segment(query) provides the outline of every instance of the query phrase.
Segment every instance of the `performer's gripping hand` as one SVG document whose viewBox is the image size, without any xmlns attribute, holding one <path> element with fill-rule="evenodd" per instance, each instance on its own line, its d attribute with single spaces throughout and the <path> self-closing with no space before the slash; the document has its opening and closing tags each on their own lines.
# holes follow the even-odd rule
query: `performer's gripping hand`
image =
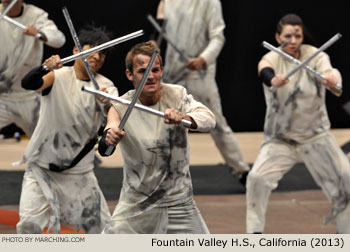
<svg viewBox="0 0 350 252">
<path fill-rule="evenodd" d="M 47 38 L 44 33 L 43 33 L 39 30 L 33 25 L 31 24 L 27 24 L 25 30 L 24 29 L 24 34 L 31 36 L 37 36 L 35 35 L 40 34 L 40 38 L 43 42 L 47 42 L 48 41 Z"/>
<path fill-rule="evenodd" d="M 271 80 L 271 85 L 274 86 L 278 88 L 283 86 L 288 83 L 289 80 L 285 78 L 286 77 L 282 74 L 278 74 L 274 76 Z"/>
<path fill-rule="evenodd" d="M 110 104 L 110 100 L 107 98 L 101 96 L 97 96 L 98 101 L 104 104 Z M 108 93 L 107 90 L 107 88 L 101 88 L 98 90 L 106 93 Z"/>
<path fill-rule="evenodd" d="M 121 140 L 125 135 L 125 131 L 123 130 L 121 130 L 117 127 L 113 127 L 109 129 L 108 130 L 106 136 L 106 137 L 105 141 L 107 145 L 111 145 L 116 146 Z"/>
<path fill-rule="evenodd" d="M 206 66 L 206 62 L 205 62 L 204 58 L 200 57 L 195 57 L 197 58 L 192 58 L 187 61 L 186 66 L 188 68 L 195 71 L 195 70 L 199 70 Z"/>
<path fill-rule="evenodd" d="M 180 124 L 182 122 L 183 116 L 181 112 L 173 108 L 169 108 L 167 109 L 166 109 L 164 114 L 165 118 L 165 123 L 170 124 Z"/>
<path fill-rule="evenodd" d="M 35 27 L 35 26 L 31 24 L 27 24 L 25 30 L 24 29 L 24 34 L 31 36 L 35 36 L 37 34 L 41 32 Z"/>
<path fill-rule="evenodd" d="M 325 80 L 323 81 L 323 85 L 327 86 L 325 87 L 333 88 L 337 85 L 338 81 L 337 77 L 336 77 L 332 74 L 331 73 L 327 73 L 326 75 L 325 73 Z"/>
<path fill-rule="evenodd" d="M 55 69 L 58 69 L 63 67 L 63 63 L 62 65 L 60 57 L 59 55 L 54 55 L 44 61 L 43 65 L 46 66 L 47 66 L 48 70 L 51 71 Z"/>
</svg>

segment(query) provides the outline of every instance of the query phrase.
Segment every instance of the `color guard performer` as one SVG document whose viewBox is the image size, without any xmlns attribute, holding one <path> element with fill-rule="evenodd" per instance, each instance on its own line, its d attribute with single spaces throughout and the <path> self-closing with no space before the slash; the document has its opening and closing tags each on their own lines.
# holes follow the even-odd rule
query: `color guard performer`
<svg viewBox="0 0 350 252">
<path fill-rule="evenodd" d="M 37 123 L 40 106 L 40 97 L 33 91 L 26 90 L 21 87 L 21 81 L 25 74 L 29 72 L 32 68 L 41 64 L 43 55 L 43 44 L 56 48 L 63 46 L 65 42 L 65 37 L 63 33 L 58 30 L 54 22 L 48 18 L 48 13 L 34 5 L 23 3 L 23 0 L 18 0 L 5 17 L 0 20 L 0 112 L 0 129 L 12 123 L 16 123 L 29 136 L 31 136 Z M 13 0 L 2 0 L 0 6 L 1 14 Z M 8 21 L 9 20 L 25 26 L 24 30 Z"/>
<path fill-rule="evenodd" d="M 41 93 L 41 107 L 39 120 L 25 152 L 23 160 L 29 162 L 23 180 L 20 204 L 20 221 L 17 225 L 17 233 L 41 233 L 46 226 L 50 232 L 60 233 L 60 223 L 76 225 L 77 230 L 82 229 L 88 233 L 100 233 L 110 217 L 110 213 L 93 171 L 94 165 L 94 146 L 97 141 L 97 134 L 108 108 L 108 101 L 104 99 L 99 100 L 80 90 L 84 86 L 94 87 L 81 58 L 76 59 L 72 67 L 63 67 L 60 57 L 56 55 L 46 59 L 42 66 L 34 68 L 23 78 L 22 87 L 28 90 L 34 90 Z M 106 57 L 107 50 L 93 52 L 86 57 L 90 68 L 100 88 L 111 94 L 118 95 L 118 90 L 110 80 L 97 73 L 103 65 Z M 86 51 L 108 41 L 109 37 L 102 28 L 91 28 L 80 31 L 79 38 L 83 51 Z M 73 50 L 73 54 L 78 54 L 80 50 L 75 46 Z M 44 66 L 49 70 L 44 70 Z"/>
<path fill-rule="evenodd" d="M 246 192 L 247 204 L 246 224 L 248 233 L 260 233 L 264 231 L 265 221 L 265 216 L 271 191 L 276 188 L 280 179 L 298 162 L 304 162 L 316 182 L 322 189 L 328 199 L 333 205 L 333 209 L 331 217 L 324 224 L 336 219 L 338 233 L 350 233 L 350 166 L 349 161 L 330 132 L 330 124 L 325 103 L 325 97 L 327 89 L 339 96 L 342 78 L 339 71 L 332 67 L 329 56 L 323 52 L 315 53 L 318 49 L 313 46 L 303 43 L 305 36 L 305 29 L 302 19 L 294 14 L 288 14 L 279 20 L 275 37 L 282 51 L 301 61 L 306 61 L 314 53 L 314 57 L 309 61 L 308 66 L 324 76 L 324 80 L 320 80 L 304 68 L 298 70 L 287 80 L 286 75 L 294 70 L 296 66 L 294 62 L 273 51 L 263 56 L 258 65 L 258 71 L 263 83 L 265 98 L 267 106 L 264 129 L 264 139 L 257 158 L 252 169 L 248 175 Z"/>
<path fill-rule="evenodd" d="M 106 226 L 103 233 L 205 233 L 209 232 L 194 201 L 191 178 L 189 168 L 189 145 L 187 137 L 188 129 L 181 125 L 183 118 L 191 122 L 191 130 L 207 132 L 215 127 L 215 119 L 211 111 L 188 94 L 185 88 L 178 85 L 161 83 L 163 68 L 161 56 L 158 55 L 139 97 L 138 102 L 145 106 L 161 111 L 165 111 L 165 118 L 155 116 L 140 110 L 134 109 L 125 124 L 122 131 L 118 126 L 125 115 L 128 107 L 120 103 L 115 103 L 113 107 L 109 110 L 107 123 L 103 137 L 100 141 L 99 146 L 100 152 L 103 156 L 108 145 L 115 146 L 119 143 L 124 163 L 124 179 L 119 201 L 111 219 Z M 126 76 L 133 84 L 136 90 L 129 91 L 121 97 L 128 100 L 132 99 L 136 92 L 141 79 L 147 70 L 147 66 L 155 50 L 159 50 L 153 40 L 135 45 L 128 53 L 126 59 Z"/>
<path fill-rule="evenodd" d="M 184 86 L 191 95 L 210 109 L 214 114 L 216 118 L 216 128 L 210 132 L 216 145 L 233 175 L 239 178 L 241 183 L 245 185 L 246 176 L 250 168 L 243 160 L 237 141 L 231 129 L 222 113 L 221 102 L 219 93 L 215 78 L 216 72 L 216 60 L 224 44 L 225 39 L 223 33 L 225 26 L 222 14 L 221 4 L 219 0 L 161 0 L 158 7 L 157 15 L 157 19 L 164 19 L 165 23 L 165 32 L 168 39 L 180 49 L 184 52 L 182 54 L 168 43 L 165 57 L 164 78 L 164 82 L 178 84 Z"/>
</svg>

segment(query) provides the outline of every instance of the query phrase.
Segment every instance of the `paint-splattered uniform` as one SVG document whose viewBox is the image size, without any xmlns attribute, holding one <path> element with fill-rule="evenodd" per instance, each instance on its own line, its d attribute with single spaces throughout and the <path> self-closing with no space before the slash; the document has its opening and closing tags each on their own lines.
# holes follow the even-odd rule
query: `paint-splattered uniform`
<svg viewBox="0 0 350 252">
<path fill-rule="evenodd" d="M 207 228 L 193 200 L 192 184 L 189 169 L 189 144 L 187 138 L 188 130 L 181 125 L 165 124 L 163 118 L 157 117 L 134 108 L 124 128 L 127 135 L 119 142 L 124 162 L 124 180 L 119 201 L 111 220 L 105 227 L 104 233 L 208 233 Z M 213 128 L 215 124 L 214 115 L 207 108 L 187 94 L 186 89 L 177 85 L 161 84 L 160 99 L 156 104 L 148 107 L 164 112 L 166 108 L 176 108 L 184 114 L 191 116 L 196 122 L 198 126 L 198 131 L 207 131 Z M 115 104 L 115 107 L 122 118 L 127 108 L 126 105 Z M 131 90 L 122 97 L 131 100 L 135 91 Z"/>
<path fill-rule="evenodd" d="M 232 170 L 232 175 L 238 175 L 249 170 L 249 166 L 243 162 L 242 156 L 237 141 L 222 112 L 221 101 L 215 78 L 216 70 L 216 59 L 222 48 L 225 40 L 223 32 L 225 26 L 222 14 L 221 3 L 217 0 L 165 0 L 164 5 L 164 17 L 166 21 L 166 32 L 169 38 L 189 57 L 203 57 L 206 63 L 206 68 L 199 71 L 192 71 L 186 68 L 186 63 L 181 57 L 179 53 L 168 44 L 166 51 L 164 74 L 164 81 L 170 83 L 179 84 L 185 86 L 189 94 L 192 94 L 194 98 L 209 108 L 214 114 L 216 118 L 216 128 L 210 132 L 226 163 Z"/>
<path fill-rule="evenodd" d="M 271 191 L 276 188 L 280 179 L 298 162 L 304 162 L 316 182 L 323 190 L 327 197 L 334 207 L 332 215 L 328 220 L 337 219 L 337 232 L 342 233 L 350 233 L 350 168 L 349 161 L 338 145 L 335 139 L 329 132 L 330 124 L 325 103 L 326 88 L 312 75 L 303 69 L 290 76 L 289 83 L 273 92 L 264 84 L 264 91 L 267 108 L 264 129 L 264 140 L 255 163 L 248 177 L 247 184 L 247 233 L 263 232 L 265 223 L 265 215 Z M 331 66 L 328 55 L 323 52 L 316 56 L 308 65 L 322 74 L 331 73 L 336 76 L 341 84 L 341 74 Z M 296 65 L 274 52 L 269 52 L 262 58 L 269 62 L 276 73 L 288 73 Z M 302 45 L 299 60 L 303 61 L 317 50 L 314 46 Z"/>
<path fill-rule="evenodd" d="M 31 135 L 37 122 L 40 106 L 40 97 L 33 91 L 24 90 L 21 86 L 21 81 L 25 74 L 35 67 L 41 64 L 43 53 L 43 42 L 30 36 L 24 34 L 23 30 L 4 20 L 0 20 L 0 25 L 0 112 L 0 129 L 5 126 L 14 123 L 21 127 L 27 135 Z M 48 41 L 44 44 L 56 48 L 62 47 L 65 42 L 65 37 L 62 32 L 58 30 L 56 26 L 52 20 L 48 19 L 48 13 L 32 5 L 23 3 L 23 11 L 21 16 L 11 18 L 22 24 L 33 24 L 38 29 L 44 33 Z M 3 6 L 0 4 L 0 12 L 3 12 Z"/>
<path fill-rule="evenodd" d="M 36 128 L 24 154 L 24 161 L 28 161 L 28 167 L 24 176 L 20 205 L 20 221 L 16 228 L 19 233 L 40 233 L 44 227 L 48 226 L 50 231 L 60 233 L 60 222 L 75 225 L 89 233 L 100 233 L 105 224 L 110 217 L 106 202 L 99 187 L 93 171 L 94 166 L 93 162 L 95 152 L 93 148 L 72 168 L 60 172 L 52 171 L 54 165 L 60 168 L 69 167 L 88 142 L 96 137 L 104 116 L 103 105 L 96 100 L 95 96 L 81 91 L 83 85 L 94 87 L 92 83 L 77 79 L 73 67 L 64 67 L 55 71 L 55 81 L 49 93 L 41 98 L 40 117 Z M 109 94 L 118 95 L 118 91 L 110 80 L 97 73 L 96 79 L 101 88 L 106 87 Z"/>
</svg>

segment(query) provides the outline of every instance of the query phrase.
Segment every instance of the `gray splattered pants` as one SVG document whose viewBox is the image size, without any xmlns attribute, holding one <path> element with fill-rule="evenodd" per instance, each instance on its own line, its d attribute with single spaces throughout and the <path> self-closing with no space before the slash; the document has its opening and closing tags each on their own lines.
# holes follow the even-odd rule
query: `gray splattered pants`
<svg viewBox="0 0 350 252">
<path fill-rule="evenodd" d="M 265 216 L 270 195 L 272 190 L 276 188 L 280 179 L 298 162 L 303 161 L 316 182 L 322 189 L 328 199 L 333 205 L 333 209 L 332 216 L 324 223 L 336 219 L 338 233 L 350 233 L 350 165 L 349 160 L 339 147 L 334 137 L 328 132 L 318 136 L 305 143 L 292 146 L 283 142 L 268 142 L 262 146 L 252 170 L 248 175 L 246 192 L 247 206 L 246 225 L 247 233 L 264 232 Z"/>
<path fill-rule="evenodd" d="M 100 233 L 110 218 L 110 213 L 107 204 L 101 191 L 93 171 L 91 171 L 81 174 L 56 173 L 40 167 L 34 164 L 29 164 L 23 178 L 22 189 L 19 208 L 20 221 L 17 225 L 17 233 L 24 234 L 42 233 L 44 228 L 48 226 L 48 232 L 60 233 L 61 228 L 60 223 L 68 225 L 75 225 L 77 230 L 83 229 L 87 233 Z"/>
<path fill-rule="evenodd" d="M 26 100 L 12 101 L 5 100 L 0 98 L 0 129 L 12 123 L 14 123 L 19 127 L 29 136 L 31 136 L 34 130 L 37 123 L 39 114 L 40 106 L 40 96 L 36 96 Z"/>
<path fill-rule="evenodd" d="M 193 199 L 185 203 L 179 205 L 166 207 L 156 207 L 152 209 L 134 217 L 123 219 L 119 218 L 118 214 L 113 214 L 113 215 L 110 221 L 106 226 L 103 232 L 105 234 L 117 234 L 115 233 L 124 234 L 209 234 L 209 231 Z"/>
</svg>

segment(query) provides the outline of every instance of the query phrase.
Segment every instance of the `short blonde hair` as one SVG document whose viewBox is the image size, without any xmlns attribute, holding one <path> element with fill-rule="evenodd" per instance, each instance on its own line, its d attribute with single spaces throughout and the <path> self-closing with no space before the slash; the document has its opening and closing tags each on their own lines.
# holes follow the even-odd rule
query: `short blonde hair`
<svg viewBox="0 0 350 252">
<path fill-rule="evenodd" d="M 125 60 L 126 69 L 127 69 L 132 72 L 133 70 L 133 60 L 135 55 L 141 54 L 146 55 L 151 57 L 154 51 L 157 50 L 159 51 L 158 58 L 159 56 L 161 68 L 162 67 L 163 67 L 162 57 L 160 55 L 160 50 L 155 41 L 153 40 L 149 40 L 151 41 L 144 42 L 137 44 L 131 48 L 126 57 Z"/>
</svg>

